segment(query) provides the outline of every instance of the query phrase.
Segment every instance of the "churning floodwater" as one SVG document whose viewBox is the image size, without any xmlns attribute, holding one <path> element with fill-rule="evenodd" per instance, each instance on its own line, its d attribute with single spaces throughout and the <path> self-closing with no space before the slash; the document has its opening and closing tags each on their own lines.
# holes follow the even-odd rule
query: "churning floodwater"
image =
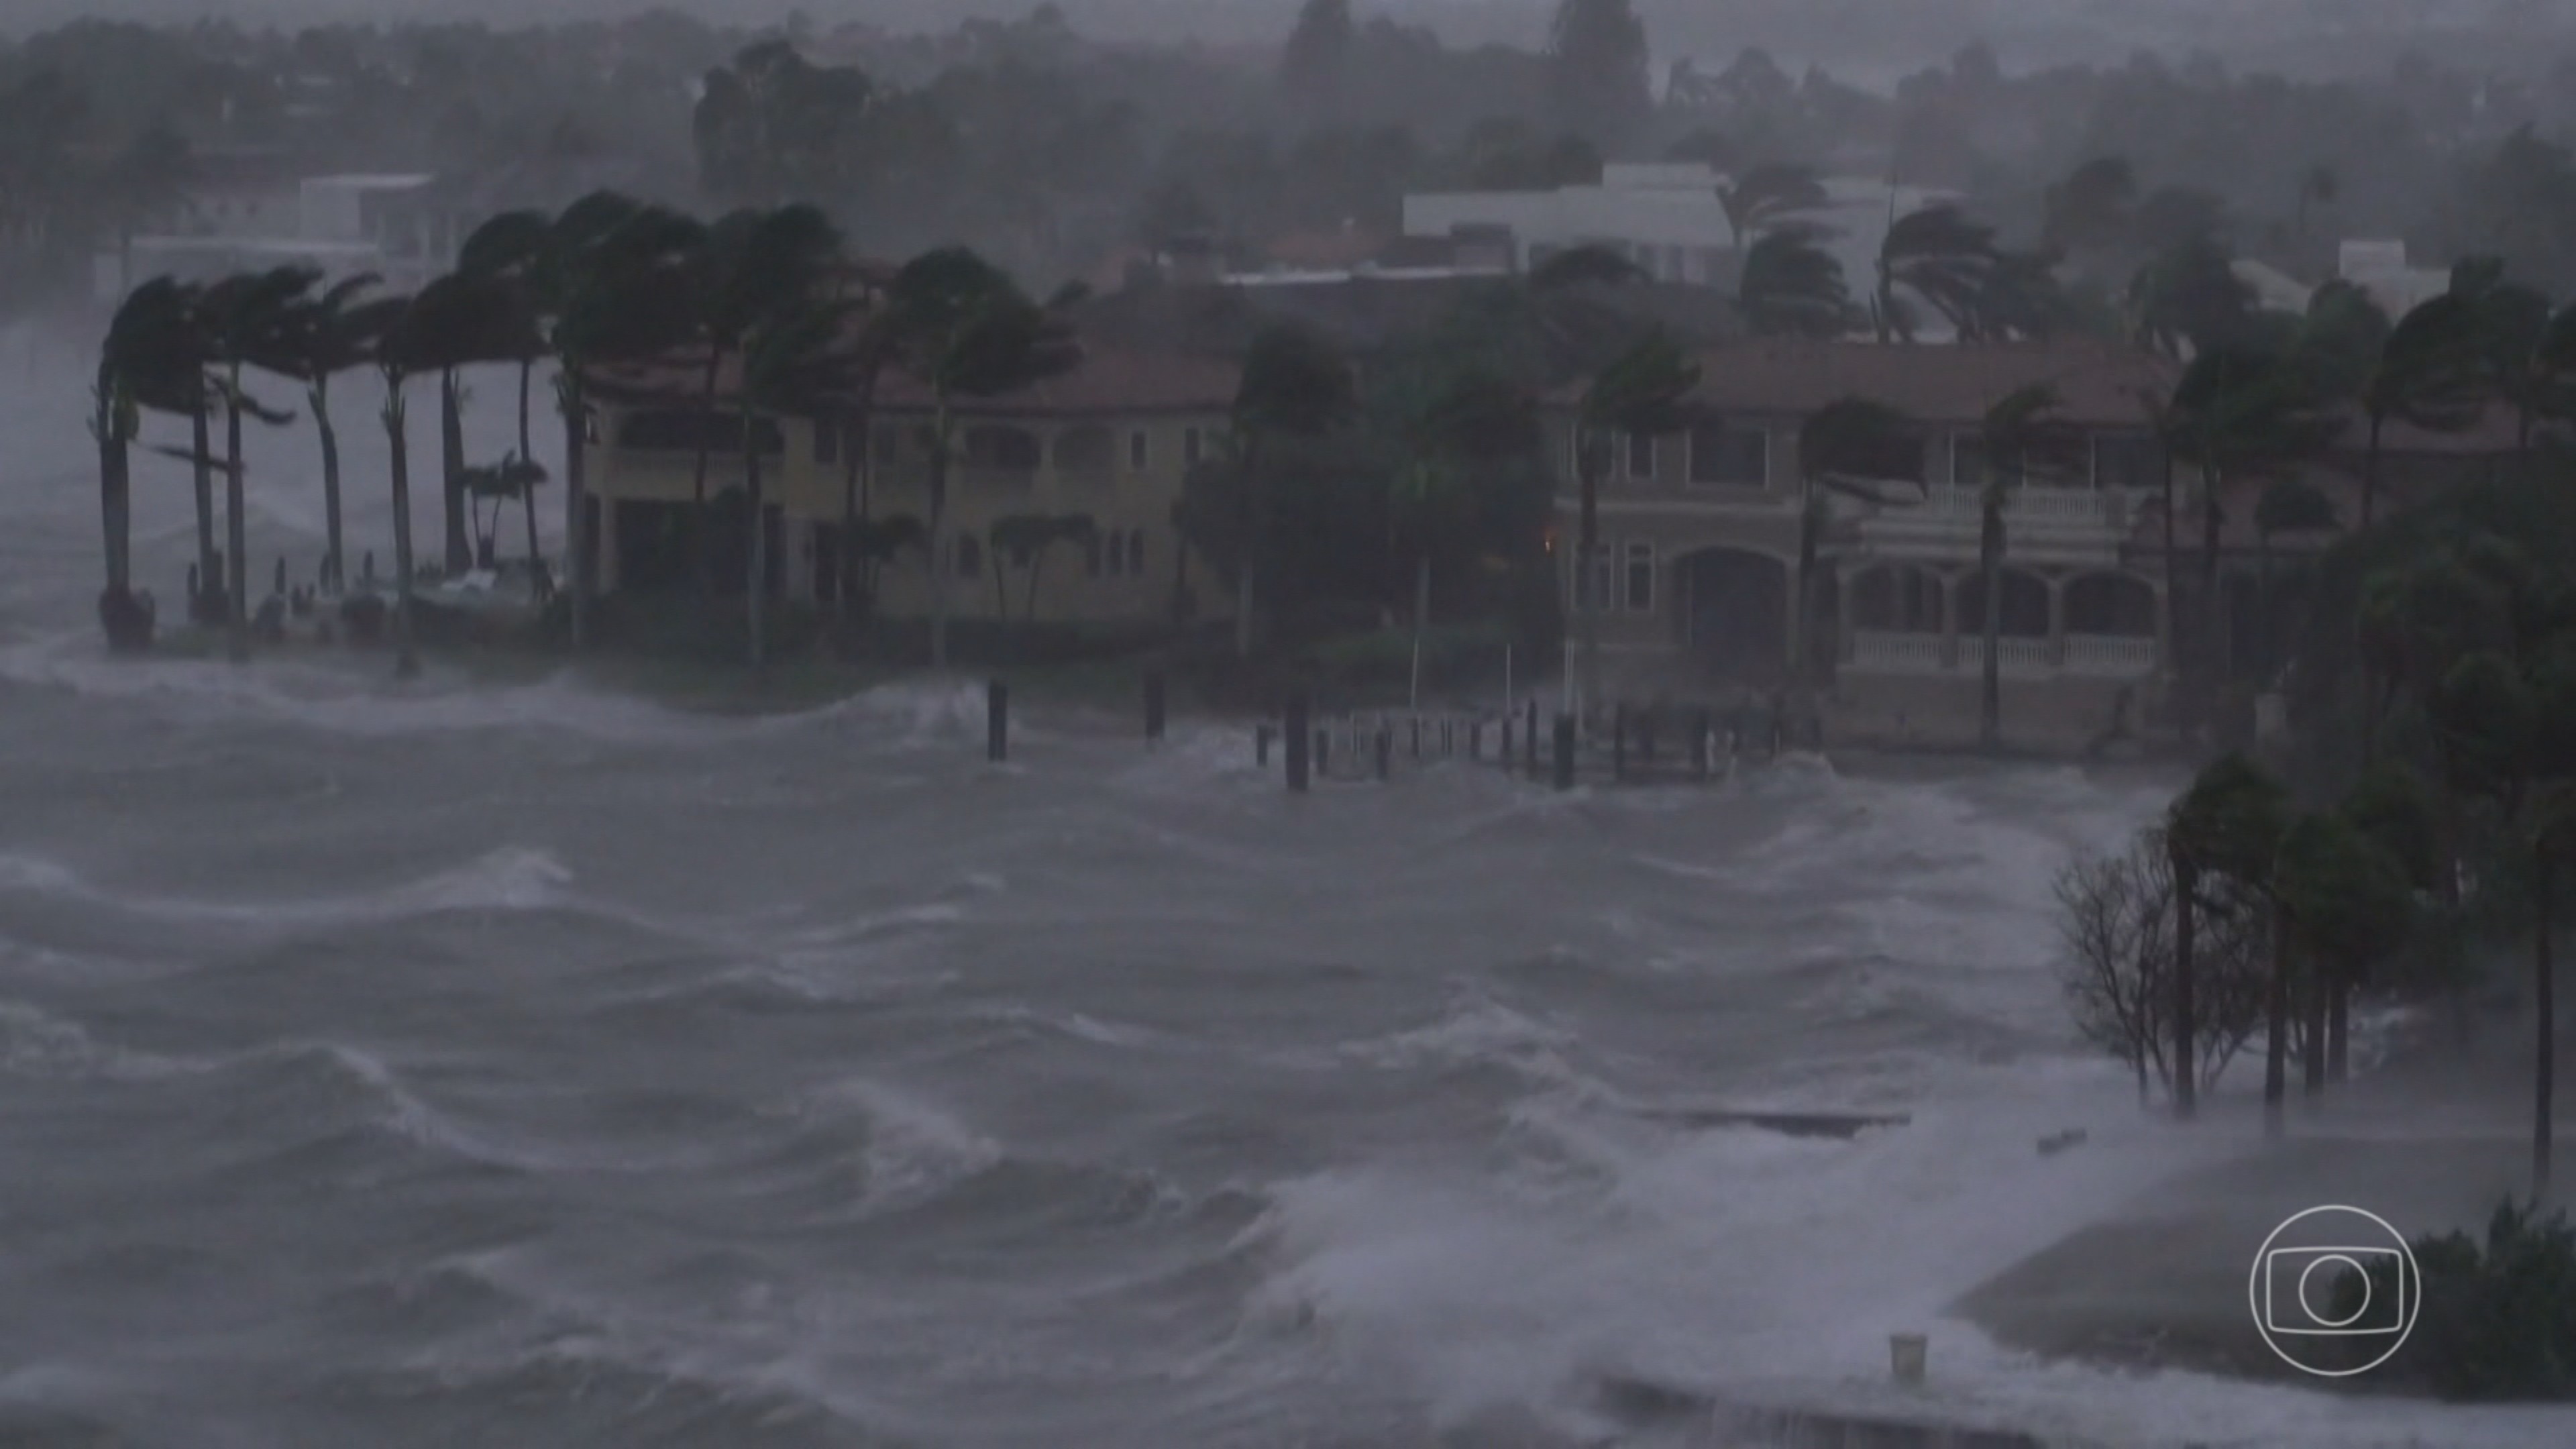
<svg viewBox="0 0 2576 1449">
<path fill-rule="evenodd" d="M 2186 1144 L 2136 1115 L 2122 1073 L 2071 1043 L 2056 989 L 2049 878 L 2069 849 L 2111 843 L 2161 802 L 2162 781 L 2041 767 L 1875 778 L 1798 764 L 1702 789 L 1556 795 L 1464 766 L 1293 799 L 1252 765 L 1247 730 L 1196 724 L 1149 752 L 1128 719 L 1036 712 L 1004 768 L 981 762 L 979 695 L 930 682 L 787 718 L 696 718 L 563 681 L 502 687 L 439 676 L 397 689 L 376 657 L 111 662 L 95 640 L 96 502 L 75 358 L 28 352 L 10 416 L 0 535 L 0 1422 L 145 1446 L 1308 1446 L 1632 1442 L 1594 1403 L 1604 1375 L 1723 1384 L 1884 1372 L 1886 1336 L 2186 1161 Z M 320 507 L 304 432 L 257 440 L 253 539 L 309 579 Z M 2060 1403 L 2125 1392 L 2146 1444 L 2183 1395 L 2020 1362 L 1945 1328 L 1942 1369 Z M 175 613 L 191 515 L 179 464 L 138 459 L 140 571 Z M 1912 1124 L 1837 1142 L 1708 1125 L 1711 1106 L 1909 1112 Z M 351 400 L 353 534 L 388 557 L 369 398 Z M 2295 1443 L 2308 1396 L 2264 1389 L 2266 1443 Z M 2042 1160 L 2033 1139 L 2078 1124 L 2088 1151 Z"/>
</svg>

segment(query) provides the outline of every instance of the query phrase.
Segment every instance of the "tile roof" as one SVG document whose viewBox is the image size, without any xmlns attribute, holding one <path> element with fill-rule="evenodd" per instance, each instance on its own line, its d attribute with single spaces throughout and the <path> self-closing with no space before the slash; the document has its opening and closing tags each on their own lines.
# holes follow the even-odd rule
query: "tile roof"
<svg viewBox="0 0 2576 1449">
<path fill-rule="evenodd" d="M 1000 397 L 952 399 L 952 408 L 965 414 L 1025 416 L 1197 411 L 1223 412 L 1232 406 L 1240 371 L 1232 360 L 1202 355 L 1085 343 L 1081 363 L 1066 373 Z M 667 354 L 655 360 L 593 369 L 593 385 L 605 396 L 628 402 L 659 400 L 685 406 L 702 396 L 704 352 L 696 349 Z M 933 404 L 932 393 L 920 379 L 898 368 L 889 368 L 878 378 L 873 405 L 882 411 L 928 411 Z M 741 383 L 740 358 L 729 354 L 718 371 L 717 397 L 729 401 Z"/>
<path fill-rule="evenodd" d="M 1758 339 L 1704 351 L 1698 355 L 1703 375 L 1692 401 L 1713 411 L 1803 415 L 1851 395 L 1874 400 L 1927 423 L 1967 424 L 1979 421 L 1993 404 L 2022 387 L 2044 383 L 2058 389 L 2062 417 L 2074 424 L 2109 427 L 2145 426 L 2149 417 L 2147 397 L 2161 397 L 2177 376 L 2174 367 L 2146 353 L 2089 340 L 1987 344 L 1882 344 L 1871 342 Z"/>
</svg>

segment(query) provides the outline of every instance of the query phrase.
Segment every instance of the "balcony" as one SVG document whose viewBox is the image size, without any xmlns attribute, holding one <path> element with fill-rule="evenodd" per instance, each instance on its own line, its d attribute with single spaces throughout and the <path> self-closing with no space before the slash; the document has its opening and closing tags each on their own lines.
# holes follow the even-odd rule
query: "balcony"
<svg viewBox="0 0 2576 1449">
<path fill-rule="evenodd" d="M 1106 498 L 1115 492 L 1116 472 L 1111 468 L 1069 467 L 1059 465 L 1054 473 L 1060 490 L 1068 496 L 1086 498 Z"/>
<path fill-rule="evenodd" d="M 971 465 L 960 465 L 955 472 L 958 482 L 967 491 L 988 496 L 1023 496 L 1036 491 L 1037 469 Z"/>
<path fill-rule="evenodd" d="M 2056 639 L 2007 636 L 1999 641 L 1999 673 L 2009 678 L 2072 677 L 2127 680 L 2151 676 L 2157 668 L 2157 644 L 2155 638 L 2070 633 Z M 1983 672 L 1985 642 L 1981 635 L 1963 634 L 1955 639 L 1955 651 L 1946 651 L 1944 635 L 1928 632 L 1854 630 L 1848 668 L 1861 672 L 1928 675 L 1975 675 Z M 1945 651 L 1955 661 L 1945 664 Z"/>
</svg>

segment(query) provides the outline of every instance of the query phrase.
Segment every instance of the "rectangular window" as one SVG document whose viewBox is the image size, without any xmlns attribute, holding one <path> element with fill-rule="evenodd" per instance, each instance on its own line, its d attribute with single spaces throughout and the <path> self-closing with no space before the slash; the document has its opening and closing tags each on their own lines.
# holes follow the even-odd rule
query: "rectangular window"
<svg viewBox="0 0 2576 1449">
<path fill-rule="evenodd" d="M 1184 430 L 1184 465 L 1195 467 L 1201 460 L 1202 443 L 1200 430 L 1194 427 Z"/>
<path fill-rule="evenodd" d="M 1963 489 L 1983 489 L 1991 478 L 1991 461 L 1986 444 L 1982 438 L 1964 434 L 1953 435 L 1951 442 L 1953 485 Z"/>
<path fill-rule="evenodd" d="M 819 418 L 814 421 L 813 434 L 813 459 L 818 464 L 831 464 L 837 461 L 839 453 L 839 427 L 836 420 L 828 418 Z"/>
<path fill-rule="evenodd" d="M 1654 606 L 1654 551 L 1651 543 L 1632 541 L 1625 545 L 1623 574 L 1624 606 L 1630 613 L 1651 612 Z"/>
<path fill-rule="evenodd" d="M 1634 480 L 1651 481 L 1655 475 L 1655 439 L 1651 433 L 1630 433 L 1627 438 L 1626 459 L 1627 475 Z"/>
<path fill-rule="evenodd" d="M 1148 434 L 1142 430 L 1137 430 L 1131 433 L 1129 440 L 1129 466 L 1132 471 L 1141 472 L 1147 469 L 1149 462 L 1149 451 Z"/>
<path fill-rule="evenodd" d="M 1695 484 L 1720 486 L 1761 487 L 1768 483 L 1768 434 L 1763 429 L 1711 421 L 1695 425 L 1690 434 L 1690 481 Z"/>
</svg>

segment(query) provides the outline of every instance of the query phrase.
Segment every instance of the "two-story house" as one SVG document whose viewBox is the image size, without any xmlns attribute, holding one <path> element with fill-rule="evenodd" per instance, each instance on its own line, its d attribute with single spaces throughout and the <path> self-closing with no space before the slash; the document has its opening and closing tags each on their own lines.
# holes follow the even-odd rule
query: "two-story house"
<svg viewBox="0 0 2576 1449">
<path fill-rule="evenodd" d="M 2007 544 L 1998 600 L 2005 714 L 2019 736 L 2088 737 L 2166 671 L 2162 564 L 2123 549 L 2142 501 L 2162 495 L 2165 458 L 2149 420 L 2173 380 L 2169 366 L 2145 354 L 2088 341 L 1918 346 L 1766 339 L 1703 352 L 1687 431 L 1617 438 L 1598 498 L 1597 546 L 1579 568 L 1573 558 L 1580 511 L 1573 394 L 1558 398 L 1552 419 L 1561 471 L 1556 544 L 1570 612 L 1595 611 L 1605 689 L 1678 693 L 1776 688 L 1793 682 L 1792 658 L 1807 658 L 1806 678 L 1830 681 L 1826 706 L 1843 738 L 1938 739 L 1973 736 L 1979 707 L 1986 601 L 1980 562 L 1981 501 L 1989 471 L 1981 429 L 1989 409 L 2024 386 L 2049 385 L 2078 445 L 2025 469 L 2004 508 Z M 1852 396 L 1889 406 L 1914 424 L 1869 480 L 1882 502 L 1863 502 L 1807 477 L 1798 453 L 1801 425 L 1829 404 Z M 1803 512 L 1812 503 L 1822 510 L 1807 610 L 1793 607 Z"/>
<path fill-rule="evenodd" d="M 1089 347 L 1073 371 L 1007 395 L 952 400 L 954 438 L 939 536 L 886 562 L 875 577 L 874 607 L 886 618 L 926 617 L 931 605 L 931 568 L 942 570 L 952 618 L 1022 618 L 1031 607 L 1030 572 L 1042 570 L 1033 610 L 1038 620 L 1115 624 L 1229 616 L 1231 599 L 1177 533 L 1172 514 L 1188 470 L 1217 449 L 1238 385 L 1234 363 L 1187 354 Z M 594 495 L 600 589 L 646 593 L 690 588 L 688 541 L 697 439 L 702 429 L 715 441 L 708 474 L 710 548 L 717 587 L 738 594 L 747 562 L 742 422 L 728 400 L 711 416 L 701 412 L 698 369 L 685 363 L 607 372 L 585 481 Z M 819 418 L 758 416 L 752 424 L 762 467 L 770 595 L 827 602 L 839 592 L 840 533 L 852 487 L 864 517 L 881 521 L 904 515 L 928 526 L 933 395 L 917 378 L 888 370 L 866 410 Z M 1090 538 L 1039 559 L 995 541 L 994 525 L 1008 518 L 1072 515 L 1090 520 Z"/>
</svg>

